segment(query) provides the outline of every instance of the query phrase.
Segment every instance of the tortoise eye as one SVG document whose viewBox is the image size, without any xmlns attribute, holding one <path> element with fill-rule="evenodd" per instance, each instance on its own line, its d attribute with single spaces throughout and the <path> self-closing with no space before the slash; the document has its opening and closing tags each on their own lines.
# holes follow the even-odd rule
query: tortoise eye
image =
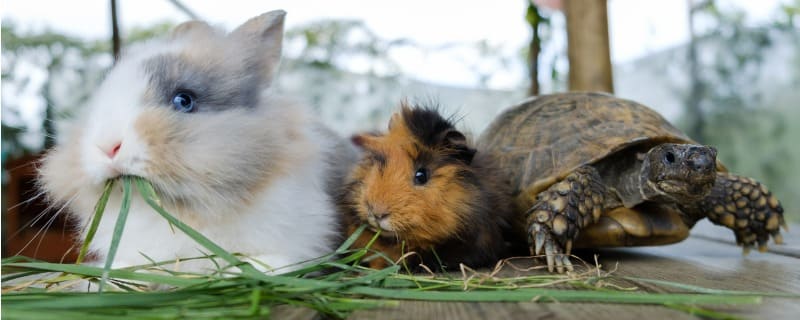
<svg viewBox="0 0 800 320">
<path fill-rule="evenodd" d="M 420 168 L 415 172 L 414 177 L 414 184 L 417 185 L 423 185 L 427 183 L 429 179 L 428 174 L 429 176 L 428 170 L 425 168 Z"/>
<path fill-rule="evenodd" d="M 667 152 L 665 155 L 664 160 L 665 158 L 666 163 L 671 164 L 675 162 L 675 156 L 673 152 Z"/>
</svg>

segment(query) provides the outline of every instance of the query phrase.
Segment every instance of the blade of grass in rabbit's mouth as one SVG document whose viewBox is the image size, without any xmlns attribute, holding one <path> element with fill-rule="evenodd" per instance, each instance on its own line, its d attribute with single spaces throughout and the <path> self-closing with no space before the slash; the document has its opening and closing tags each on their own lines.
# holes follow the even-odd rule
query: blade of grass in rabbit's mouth
<svg viewBox="0 0 800 320">
<path fill-rule="evenodd" d="M 88 231 L 79 252 L 79 254 L 76 260 L 76 264 L 79 264 L 83 262 L 88 251 L 89 245 L 93 239 L 98 227 L 113 187 L 116 179 L 111 179 L 106 182 L 103 192 L 95 207 L 95 211 Z"/>
<path fill-rule="evenodd" d="M 104 262 L 103 271 L 99 288 L 100 293 L 104 290 L 106 284 L 109 279 L 109 274 L 115 258 L 124 229 L 130 209 L 132 198 L 134 180 L 141 180 L 142 178 L 131 176 L 122 176 L 117 178 L 108 180 L 105 185 L 104 190 L 98 202 L 95 207 L 95 211 L 89 229 L 81 247 L 76 263 L 83 262 L 96 232 L 110 197 L 113 187 L 117 180 L 121 180 L 122 186 L 122 202 L 112 235 L 111 242 Z"/>
</svg>

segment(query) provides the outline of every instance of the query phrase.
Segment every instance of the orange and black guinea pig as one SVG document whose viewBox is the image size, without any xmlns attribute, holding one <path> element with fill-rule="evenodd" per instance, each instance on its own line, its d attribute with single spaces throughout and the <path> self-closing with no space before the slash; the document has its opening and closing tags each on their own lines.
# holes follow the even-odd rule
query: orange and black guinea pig
<svg viewBox="0 0 800 320">
<path fill-rule="evenodd" d="M 336 201 L 342 211 L 348 236 L 362 224 L 368 224 L 369 228 L 356 241 L 355 246 L 365 247 L 378 231 L 380 235 L 370 248 L 381 252 L 395 261 L 406 253 L 416 252 L 406 257 L 407 264 L 416 270 L 420 262 L 433 270 L 458 270 L 460 262 L 474 268 L 494 265 L 498 260 L 510 256 L 512 246 L 525 242 L 514 235 L 520 234 L 512 230 L 517 221 L 512 212 L 508 193 L 494 180 L 491 167 L 468 142 L 466 137 L 454 127 L 452 120 L 443 117 L 435 107 L 411 106 L 403 101 L 399 111 L 391 117 L 387 132 L 355 135 L 352 142 L 363 150 L 362 158 L 350 174 Z M 368 265 L 374 268 L 383 268 L 390 264 L 384 259 L 374 259 Z"/>
</svg>

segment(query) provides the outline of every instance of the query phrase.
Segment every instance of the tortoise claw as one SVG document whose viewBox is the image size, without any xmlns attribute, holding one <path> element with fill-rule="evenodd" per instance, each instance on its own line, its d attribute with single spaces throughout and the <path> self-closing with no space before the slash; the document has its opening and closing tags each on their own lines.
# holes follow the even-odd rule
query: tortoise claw
<svg viewBox="0 0 800 320">
<path fill-rule="evenodd" d="M 773 236 L 773 240 L 775 244 L 784 244 L 783 238 L 781 234 L 780 233 L 776 233 L 771 236 Z"/>
<path fill-rule="evenodd" d="M 548 241 L 545 245 L 545 250 L 547 265 L 548 271 L 553 272 L 554 268 L 555 253 L 554 246 L 552 242 L 553 241 Z"/>
<path fill-rule="evenodd" d="M 532 253 L 535 255 L 541 255 L 543 251 L 544 250 L 542 250 L 546 240 L 546 234 L 542 232 L 537 232 L 535 236 L 535 251 Z"/>
<path fill-rule="evenodd" d="M 573 265 L 568 254 L 563 254 L 562 257 L 563 263 L 567 271 L 574 271 Z"/>
<path fill-rule="evenodd" d="M 565 265 L 565 259 L 567 262 L 567 270 L 573 270 L 568 256 L 561 253 L 560 246 L 550 239 L 545 243 L 545 251 L 548 269 L 549 272 L 553 272 L 554 268 L 559 273 L 564 273 Z"/>
<path fill-rule="evenodd" d="M 548 227 L 537 223 L 533 223 L 530 229 L 532 237 L 531 255 L 538 256 L 544 255 L 546 260 L 548 272 L 554 272 L 563 273 L 565 269 L 568 271 L 573 271 L 573 266 L 569 260 L 569 256 L 562 251 L 562 247 L 553 237 Z M 567 241 L 567 246 L 571 247 L 571 241 Z"/>
<path fill-rule="evenodd" d="M 572 240 L 567 240 L 566 243 L 564 252 L 566 256 L 570 255 L 572 250 L 573 242 Z"/>
<path fill-rule="evenodd" d="M 537 202 L 526 212 L 528 226 L 530 251 L 534 255 L 541 255 L 543 250 L 546 257 L 547 267 L 550 272 L 556 271 L 560 273 L 573 270 L 573 266 L 569 260 L 569 256 L 580 229 L 595 221 L 595 212 L 598 217 L 603 208 L 605 190 L 601 183 L 601 179 L 594 168 L 586 166 L 577 169 L 564 179 L 537 195 Z"/>
</svg>

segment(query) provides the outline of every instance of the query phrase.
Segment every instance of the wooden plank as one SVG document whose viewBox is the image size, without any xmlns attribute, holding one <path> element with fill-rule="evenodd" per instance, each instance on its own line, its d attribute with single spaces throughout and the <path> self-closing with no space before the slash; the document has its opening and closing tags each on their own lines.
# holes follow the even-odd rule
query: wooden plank
<svg viewBox="0 0 800 320">
<path fill-rule="evenodd" d="M 800 263 L 800 259 L 773 253 L 742 255 L 740 249 L 733 245 L 691 237 L 685 241 L 671 246 L 606 250 L 600 251 L 600 261 L 608 268 L 619 263 L 618 275 L 638 277 L 679 282 L 708 288 L 749 291 L 780 292 L 795 294 L 800 294 L 800 271 L 797 267 Z M 746 317 L 769 318 L 791 318 L 800 313 L 800 305 L 793 299 L 766 297 L 763 304 L 748 306 L 731 306 L 714 309 Z M 654 286 L 646 283 L 638 283 L 643 288 L 653 290 Z"/>
<path fill-rule="evenodd" d="M 720 242 L 728 244 L 735 245 L 735 238 L 732 231 L 726 228 L 714 225 L 707 220 L 701 220 L 691 231 L 691 236 Z M 789 231 L 782 230 L 782 236 L 784 240 L 784 244 L 780 245 L 770 242 L 768 248 L 769 252 L 800 258 L 800 225 L 795 224 L 789 226 Z"/>
<path fill-rule="evenodd" d="M 696 229 L 704 238 L 693 236 L 678 244 L 666 246 L 581 251 L 581 256 L 588 261 L 593 261 L 593 254 L 597 253 L 605 270 L 616 268 L 614 275 L 628 276 L 677 282 L 709 288 L 732 290 L 774 292 L 800 294 L 800 258 L 776 252 L 761 253 L 755 252 L 743 257 L 740 249 L 734 245 L 732 233 L 722 228 L 717 232 L 719 239 L 708 240 L 709 228 L 717 228 L 709 224 Z M 696 317 L 683 312 L 656 305 L 633 305 L 586 303 L 469 303 L 451 303 L 420 301 L 402 301 L 398 307 L 357 311 L 350 319 L 556 319 L 580 319 L 589 318 L 597 320 L 608 319 L 696 319 Z M 761 305 L 706 306 L 711 309 L 747 318 L 793 318 L 800 313 L 800 306 L 797 299 L 766 297 Z M 649 283 L 635 281 L 630 283 L 650 292 L 679 292 L 680 290 L 660 287 Z M 503 271 L 502 276 L 512 276 L 522 274 L 545 274 L 542 270 L 520 271 L 508 268 Z M 312 315 L 308 313 L 294 313 L 292 319 L 312 319 Z M 515 263 L 522 268 L 532 266 L 531 261 L 521 260 Z M 788 243 L 800 243 L 793 234 L 785 237 Z"/>
<path fill-rule="evenodd" d="M 386 308 L 358 311 L 352 314 L 348 319 L 472 319 L 612 319 L 616 320 L 663 319 L 697 319 L 692 316 L 682 312 L 657 306 L 645 306 L 598 304 L 558 303 L 466 303 L 453 302 L 449 303 L 418 301 L 404 301 L 396 308 Z"/>
<path fill-rule="evenodd" d="M 709 288 L 733 290 L 780 292 L 800 294 L 800 271 L 795 266 L 800 265 L 800 259 L 773 253 L 753 253 L 745 257 L 741 256 L 741 250 L 733 245 L 696 238 L 691 238 L 676 245 L 656 247 L 630 248 L 584 252 L 584 258 L 590 261 L 594 252 L 599 253 L 600 261 L 607 269 L 617 267 L 616 275 L 638 277 L 684 283 Z M 554 303 L 446 303 L 408 301 L 402 302 L 399 308 L 385 308 L 356 312 L 352 318 L 357 319 L 383 318 L 390 319 L 446 318 L 481 319 L 491 318 L 506 319 L 572 318 L 613 319 L 644 319 L 654 318 L 685 319 L 694 317 L 685 313 L 659 306 L 606 304 Z M 712 309 L 748 318 L 790 318 L 800 313 L 800 306 L 795 299 L 767 297 L 761 305 L 719 306 L 708 306 Z M 665 289 L 648 283 L 636 282 L 638 287 L 651 292 L 678 291 Z M 524 272 L 505 270 L 504 275 L 509 276 Z M 529 271 L 534 275 L 543 271 Z M 527 267 L 526 263 L 520 263 L 520 267 Z"/>
<path fill-rule="evenodd" d="M 791 293 L 800 293 L 800 259 L 772 253 L 752 253 L 743 257 L 740 248 L 731 245 L 691 237 L 685 241 L 675 245 L 668 246 L 609 250 L 601 252 L 601 261 L 608 269 L 616 262 L 620 262 L 620 272 L 638 274 L 644 277 L 651 275 L 660 275 L 672 281 L 698 282 L 703 286 L 733 290 L 767 290 Z"/>
<path fill-rule="evenodd" d="M 308 308 L 290 306 L 286 305 L 281 305 L 283 306 L 278 306 L 271 310 L 270 317 L 274 319 L 295 320 L 307 320 L 316 319 L 320 318 L 319 313 L 315 310 Z"/>
</svg>

